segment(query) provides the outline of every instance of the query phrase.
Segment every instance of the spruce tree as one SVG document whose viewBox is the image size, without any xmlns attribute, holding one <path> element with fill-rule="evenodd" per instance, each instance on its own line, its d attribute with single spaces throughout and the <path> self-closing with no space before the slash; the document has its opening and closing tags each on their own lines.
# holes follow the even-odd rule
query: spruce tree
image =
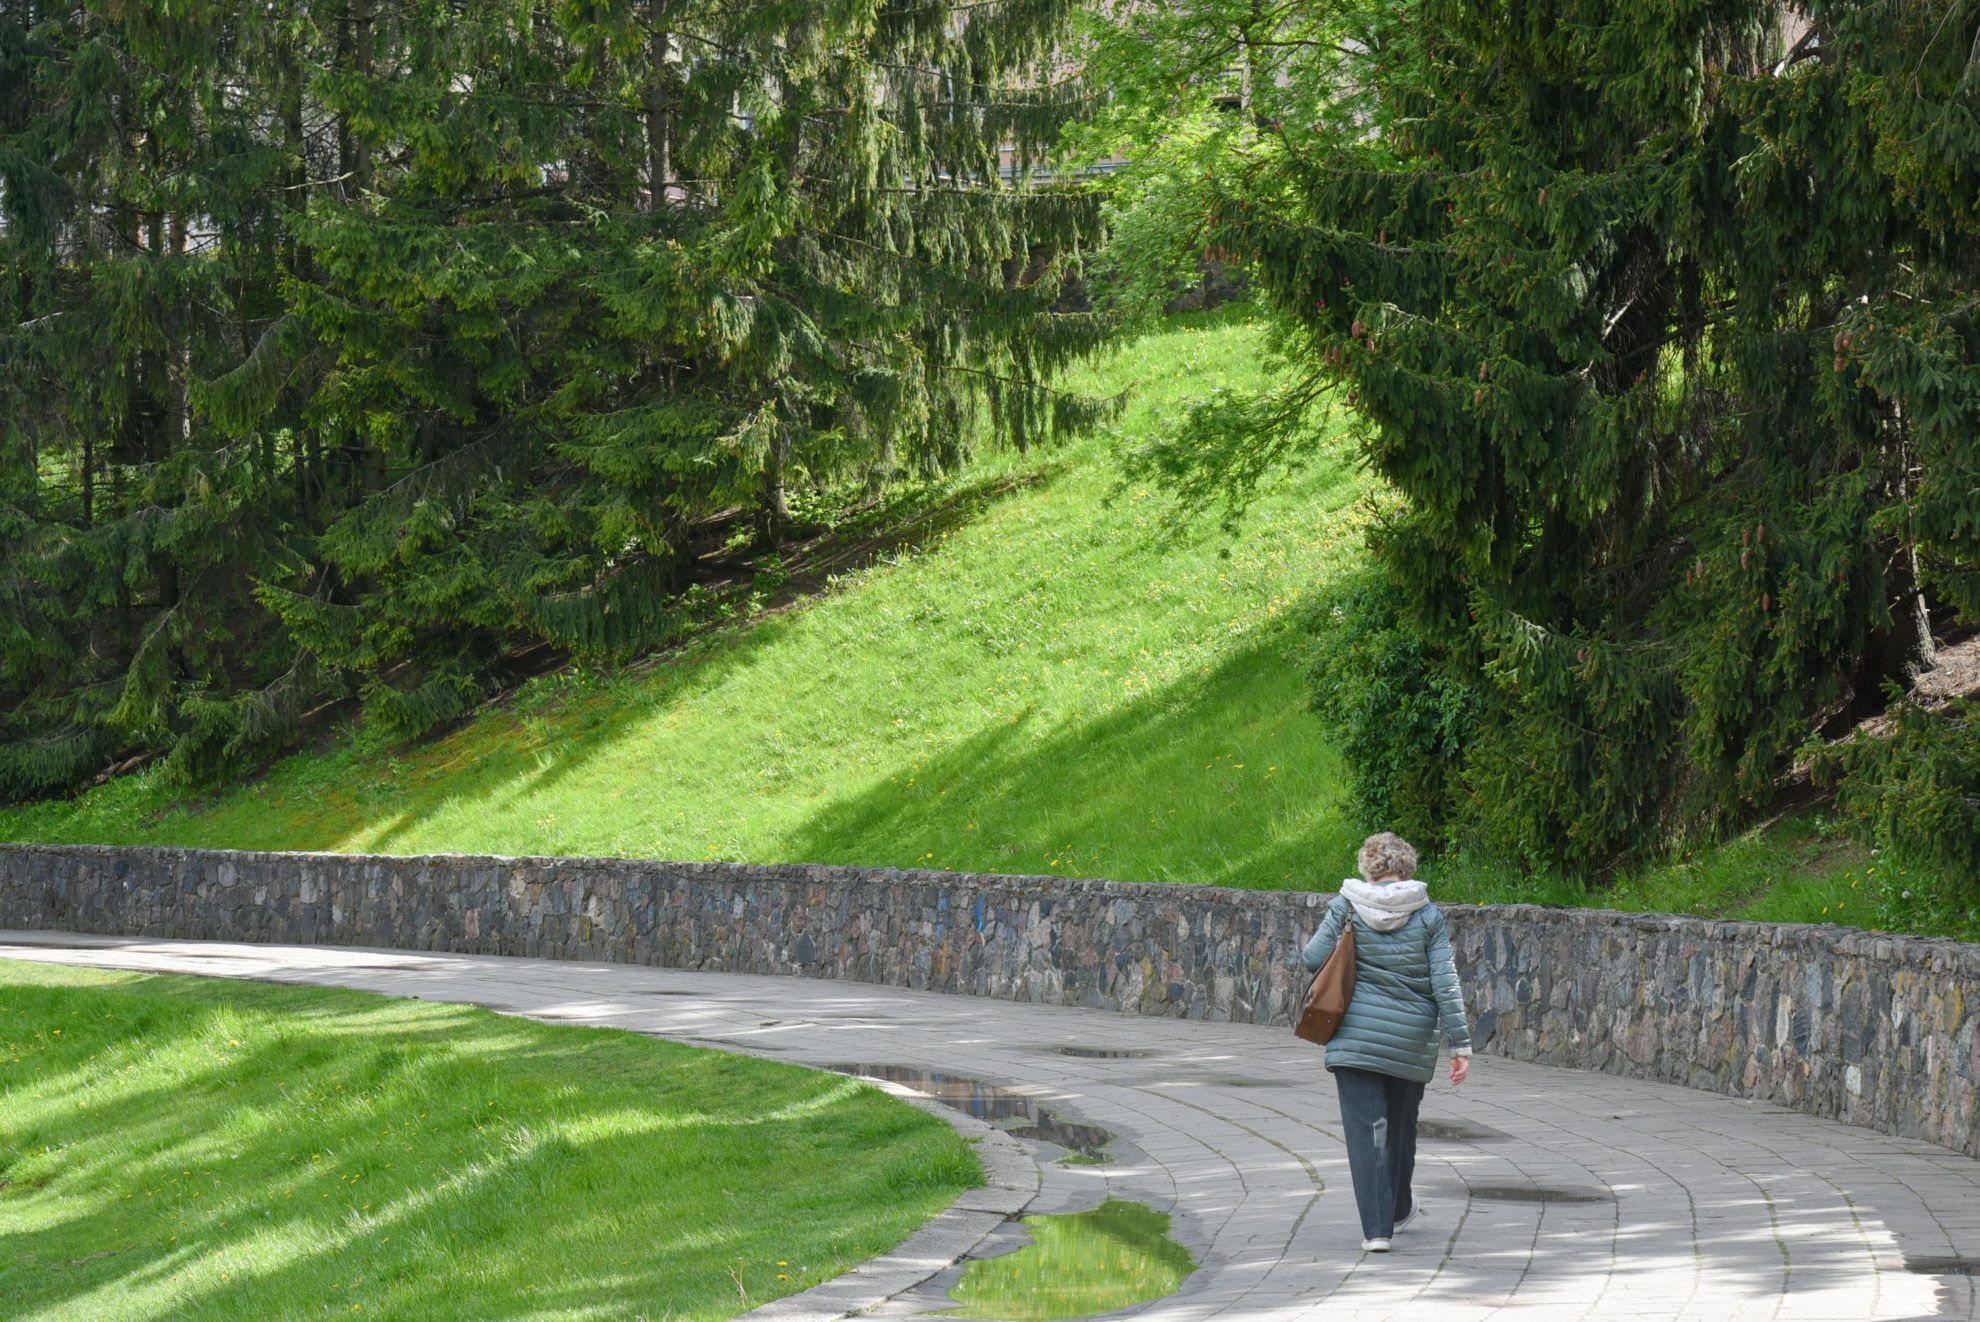
<svg viewBox="0 0 1980 1322">
<path fill-rule="evenodd" d="M 236 648 L 238 604 L 281 549 L 271 540 L 281 521 L 259 452 L 208 438 L 194 404 L 204 378 L 232 366 L 269 301 L 280 166 L 263 140 L 256 107 L 223 74 L 238 67 L 245 28 L 229 14 L 201 8 L 165 17 L 149 6 L 101 8 L 11 1 L 0 8 L 0 462 L 0 789 L 26 793 L 71 783 L 115 754 L 157 745 L 194 723 L 184 704 L 211 690 L 260 688 L 284 668 L 279 648 L 263 654 Z"/>
<path fill-rule="evenodd" d="M 1929 651 L 1933 633 L 1980 620 L 1980 325 L 1976 325 L 1980 120 L 1971 17 L 1937 3 L 1637 5 L 1425 0 L 1339 11 L 1286 86 L 1314 92 L 1304 112 L 1267 122 L 1202 185 L 1204 239 L 1250 258 L 1304 379 L 1266 399 L 1217 401 L 1148 462 L 1197 495 L 1242 485 L 1266 463 L 1311 444 L 1315 404 L 1329 392 L 1361 421 L 1364 454 L 1405 500 L 1376 545 L 1408 601 L 1408 622 L 1483 705 L 1448 808 L 1499 846 L 1531 858 L 1590 865 L 1714 828 L 1769 797 L 1804 741 L 1845 730 Z"/>
<path fill-rule="evenodd" d="M 175 772 L 202 779 L 245 765 L 291 737 L 308 707 L 353 691 L 393 731 L 423 731 L 478 702 L 518 650 L 623 657 L 671 637 L 695 557 L 713 528 L 752 523 L 770 543 L 786 534 L 795 483 L 841 501 L 903 476 L 952 471 L 979 445 L 1027 445 L 1091 423 L 1098 406 L 1049 388 L 1052 372 L 1104 334 L 1097 318 L 1054 309 L 1065 271 L 1097 237 L 1091 198 L 1032 177 L 1085 96 L 1053 75 L 1071 0 L 724 5 L 710 0 L 595 0 L 557 5 L 358 0 L 177 8 L 0 0 L 0 396 L 6 407 L 0 548 L 0 794 L 44 793 L 133 754 L 169 749 Z"/>
</svg>

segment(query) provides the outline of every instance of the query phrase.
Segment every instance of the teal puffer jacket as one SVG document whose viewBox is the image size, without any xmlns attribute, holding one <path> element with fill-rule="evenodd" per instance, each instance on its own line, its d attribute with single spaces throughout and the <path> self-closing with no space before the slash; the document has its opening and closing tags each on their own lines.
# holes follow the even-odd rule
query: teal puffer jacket
<svg viewBox="0 0 1980 1322">
<path fill-rule="evenodd" d="M 1358 1068 L 1418 1082 L 1429 1082 L 1437 1065 L 1439 1022 L 1454 1054 L 1470 1053 L 1471 1036 L 1444 917 L 1434 903 L 1425 904 L 1395 931 L 1378 932 L 1355 916 L 1347 899 L 1334 899 L 1319 929 L 1301 952 L 1305 967 L 1316 972 L 1331 955 L 1346 921 L 1355 923 L 1356 985 L 1349 1009 L 1326 1049 L 1326 1068 Z"/>
</svg>

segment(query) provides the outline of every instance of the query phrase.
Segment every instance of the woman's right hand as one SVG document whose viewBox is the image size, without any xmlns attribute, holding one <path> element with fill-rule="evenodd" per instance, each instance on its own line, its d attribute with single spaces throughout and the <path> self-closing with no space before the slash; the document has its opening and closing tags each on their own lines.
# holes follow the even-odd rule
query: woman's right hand
<svg viewBox="0 0 1980 1322">
<path fill-rule="evenodd" d="M 1470 1056 L 1455 1056 L 1451 1057 L 1450 1080 L 1454 1086 L 1462 1084 L 1468 1076 Z"/>
</svg>

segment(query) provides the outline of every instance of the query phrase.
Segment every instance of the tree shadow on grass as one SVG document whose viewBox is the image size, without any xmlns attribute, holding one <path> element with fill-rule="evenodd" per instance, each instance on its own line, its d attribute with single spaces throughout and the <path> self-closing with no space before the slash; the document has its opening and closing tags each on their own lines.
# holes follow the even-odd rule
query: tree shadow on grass
<svg viewBox="0 0 1980 1322">
<path fill-rule="evenodd" d="M 1340 791 L 1340 764 L 1317 721 L 1298 714 L 1305 702 L 1304 679 L 1282 654 L 1282 640 L 1267 635 L 1229 654 L 1217 665 L 1150 692 L 1101 716 L 1068 720 L 1046 730 L 1028 713 L 883 773 L 822 809 L 783 843 L 785 856 L 805 861 L 1107 877 L 1116 880 L 1192 882 L 1264 888 L 1331 886 L 1350 866 L 1359 835 Z"/>
<path fill-rule="evenodd" d="M 390 852 L 431 816 L 469 802 L 489 813 L 505 813 L 581 771 L 667 707 L 693 703 L 699 694 L 712 691 L 781 641 L 795 622 L 781 614 L 740 628 L 702 648 L 670 658 L 640 678 L 636 695 L 617 685 L 606 695 L 576 694 L 535 715 L 528 726 L 511 713 L 497 710 L 409 759 L 414 775 L 395 787 L 397 805 L 382 824 L 365 825 L 365 852 Z M 354 834 L 351 820 L 329 818 L 314 824 L 319 843 L 286 848 L 348 848 Z"/>
<path fill-rule="evenodd" d="M 774 597 L 770 613 L 701 636 L 679 650 L 639 663 L 602 694 L 575 691 L 524 715 L 509 701 L 426 743 L 359 762 L 356 782 L 298 789 L 269 781 L 270 799 L 221 801 L 213 807 L 227 819 L 220 831 L 229 846 L 321 850 L 350 849 L 360 841 L 367 852 L 391 852 L 437 813 L 469 804 L 498 815 L 578 774 L 662 710 L 693 703 L 785 640 L 797 610 L 831 588 L 831 578 L 965 526 L 1005 500 L 1048 484 L 1065 473 L 1057 462 L 1015 475 L 987 474 L 938 500 L 906 502 L 890 524 L 821 544 L 807 561 L 794 565 L 793 581 Z M 299 812 L 282 802 L 300 800 Z"/>
<path fill-rule="evenodd" d="M 96 1318 L 273 1318 L 324 1312 L 423 1319 L 625 1314 L 719 1316 L 733 1311 L 735 1267 L 758 1299 L 798 1289 L 805 1275 L 832 1274 L 892 1244 L 969 1181 L 969 1156 L 944 1125 L 840 1078 L 654 1041 L 614 1030 L 540 1026 L 479 1011 L 337 991 L 162 978 L 135 988 L 23 986 L 0 967 L 0 1038 L 15 1049 L 0 1090 L 0 1298 L 25 1312 Z M 801 1264 L 776 1282 L 778 1259 Z"/>
</svg>

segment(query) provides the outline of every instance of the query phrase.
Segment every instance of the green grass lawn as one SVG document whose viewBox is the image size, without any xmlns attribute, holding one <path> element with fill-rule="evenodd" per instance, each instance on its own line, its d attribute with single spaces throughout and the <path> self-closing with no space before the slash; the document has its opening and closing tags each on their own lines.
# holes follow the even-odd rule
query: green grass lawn
<svg viewBox="0 0 1980 1322">
<path fill-rule="evenodd" d="M 982 1176 L 975 1156 L 947 1125 L 853 1080 L 609 1030 L 546 1026 L 473 1009 L 343 991 L 112 973 L 0 960 L 0 1315 L 16 1319 L 265 1319 L 307 1317 L 437 1319 L 723 1318 L 830 1277 L 895 1244 Z"/>
<path fill-rule="evenodd" d="M 279 764 L 262 780 L 187 804 L 153 773 L 123 777 L 78 799 L 0 810 L 0 839 L 401 852 L 445 851 L 852 863 L 1270 887 L 1332 888 L 1367 830 L 1343 797 L 1340 759 L 1308 705 L 1297 649 L 1299 606 L 1360 557 L 1373 481 L 1354 464 L 1350 441 L 1270 485 L 1234 541 L 1208 525 L 1176 539 L 1163 497 L 1120 482 L 1109 435 L 1039 454 L 993 458 L 963 480 L 910 496 L 924 535 L 790 608 L 717 632 L 652 665 L 609 676 L 549 675 L 444 737 L 408 749 L 355 732 Z M 1803 813 L 1724 847 L 1643 870 L 1591 891 L 1579 878 L 1538 877 L 1485 860 L 1441 858 L 1424 869 L 1445 900 L 1525 900 L 1930 930 L 1944 920 L 1910 910 L 1895 886 L 1871 905 L 1858 894 L 1874 863 Z M 1184 323 L 1142 339 L 1070 384 L 1102 393 L 1133 392 L 1116 429 L 1128 442 L 1173 424 L 1190 402 L 1219 384 L 1245 388 L 1268 379 L 1261 327 L 1225 316 Z"/>
</svg>

